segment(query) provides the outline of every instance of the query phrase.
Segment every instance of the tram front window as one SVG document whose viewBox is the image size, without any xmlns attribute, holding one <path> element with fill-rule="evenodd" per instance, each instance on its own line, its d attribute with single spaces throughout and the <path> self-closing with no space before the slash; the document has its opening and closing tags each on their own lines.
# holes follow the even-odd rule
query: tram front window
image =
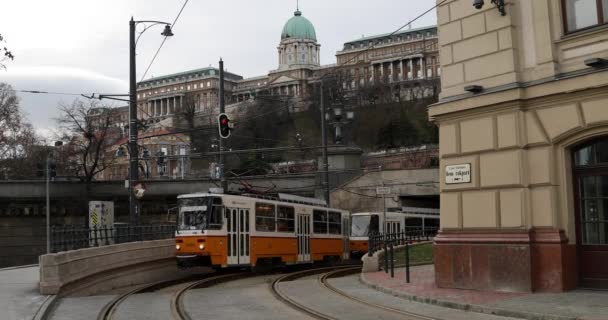
<svg viewBox="0 0 608 320">
<path fill-rule="evenodd" d="M 372 215 L 370 216 L 353 216 L 352 219 L 351 236 L 356 237 L 362 237 L 367 236 L 371 233 L 379 233 L 379 217 L 376 215 Z"/>
<path fill-rule="evenodd" d="M 221 229 L 222 225 L 222 213 L 221 198 L 206 197 L 202 198 L 193 198 L 179 199 L 178 202 L 179 211 L 178 226 L 178 230 L 198 230 Z"/>
</svg>

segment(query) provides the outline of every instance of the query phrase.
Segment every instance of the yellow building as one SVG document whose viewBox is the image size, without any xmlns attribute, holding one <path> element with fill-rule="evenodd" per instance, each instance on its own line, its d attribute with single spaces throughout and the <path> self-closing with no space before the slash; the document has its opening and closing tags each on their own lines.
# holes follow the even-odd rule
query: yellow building
<svg viewBox="0 0 608 320">
<path fill-rule="evenodd" d="M 442 92 L 438 103 L 429 108 L 429 117 L 440 127 L 441 231 L 435 243 L 436 282 L 439 287 L 510 291 L 560 291 L 583 287 L 608 287 L 608 68 L 604 58 L 608 59 L 608 2 L 601 0 L 506 0 L 504 16 L 490 0 L 479 10 L 469 0 L 438 1 L 438 19 Z"/>
</svg>

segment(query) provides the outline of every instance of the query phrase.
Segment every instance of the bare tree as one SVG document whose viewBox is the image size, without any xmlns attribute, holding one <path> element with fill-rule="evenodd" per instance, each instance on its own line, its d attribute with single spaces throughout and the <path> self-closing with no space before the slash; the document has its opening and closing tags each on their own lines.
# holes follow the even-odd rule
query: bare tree
<svg viewBox="0 0 608 320">
<path fill-rule="evenodd" d="M 211 138 L 208 130 L 195 130 L 203 127 L 207 128 L 210 126 L 213 115 L 212 108 L 208 108 L 207 110 L 203 110 L 200 102 L 199 95 L 193 92 L 186 92 L 182 98 L 180 109 L 176 113 L 176 119 L 179 127 L 187 129 L 192 150 L 199 152 L 206 151 L 209 147 L 209 143 L 205 144 Z"/>
<path fill-rule="evenodd" d="M 100 105 L 97 101 L 83 101 L 77 99 L 69 105 L 63 105 L 59 107 L 61 114 L 56 120 L 59 126 L 62 138 L 66 138 L 70 141 L 64 150 L 71 166 L 71 170 L 88 184 L 95 179 L 96 175 L 108 168 L 115 162 L 115 157 L 107 151 L 113 142 L 120 137 L 119 128 L 113 126 L 112 123 L 116 112 L 110 107 Z"/>
<path fill-rule="evenodd" d="M 19 106 L 19 100 L 15 92 L 10 85 L 4 83 L 0 83 L 0 160 L 2 171 L 0 174 L 0 178 L 16 178 L 31 177 L 33 173 L 32 167 L 26 165 L 36 152 L 35 147 L 37 142 L 37 138 L 31 125 L 22 115 Z"/>
<path fill-rule="evenodd" d="M 1 48 L 0 46 L 0 69 L 6 69 L 4 62 L 8 60 L 13 60 L 14 56 L 11 51 L 10 52 L 6 46 L 2 46 Z M 6 42 L 3 37 L 1 33 L 0 36 L 0 44 L 4 42 Z"/>
</svg>

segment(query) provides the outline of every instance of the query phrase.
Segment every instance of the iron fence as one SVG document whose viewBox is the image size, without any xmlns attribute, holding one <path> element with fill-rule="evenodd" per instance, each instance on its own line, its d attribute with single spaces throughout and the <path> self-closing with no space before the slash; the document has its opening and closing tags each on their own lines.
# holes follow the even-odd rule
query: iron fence
<svg viewBox="0 0 608 320">
<path fill-rule="evenodd" d="M 116 225 L 112 227 L 104 228 L 88 228 L 70 225 L 66 226 L 53 226 L 51 229 L 51 252 L 56 252 L 65 251 L 123 243 L 138 241 L 169 239 L 174 238 L 176 226 L 173 224 L 162 224 L 158 225 Z"/>
<path fill-rule="evenodd" d="M 414 228 L 406 228 L 406 230 L 401 232 L 372 234 L 369 237 L 369 249 L 368 253 L 370 257 L 377 251 L 385 249 L 391 245 L 395 246 L 409 244 L 414 242 L 429 241 L 437 234 L 438 229 L 437 227 L 423 228 L 418 227 Z"/>
</svg>

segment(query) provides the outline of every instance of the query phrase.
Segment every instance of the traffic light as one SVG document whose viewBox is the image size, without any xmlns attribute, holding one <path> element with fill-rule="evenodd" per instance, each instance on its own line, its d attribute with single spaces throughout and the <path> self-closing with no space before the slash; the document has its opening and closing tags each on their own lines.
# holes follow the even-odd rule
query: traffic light
<svg viewBox="0 0 608 320">
<path fill-rule="evenodd" d="M 224 139 L 228 138 L 230 135 L 231 130 L 233 126 L 230 122 L 230 120 L 226 114 L 224 113 L 223 113 L 218 115 L 218 128 L 220 137 Z"/>
<path fill-rule="evenodd" d="M 56 177 L 57 174 L 56 173 L 57 165 L 55 163 L 51 163 L 50 166 L 50 170 L 49 177 L 52 178 Z"/>
</svg>

